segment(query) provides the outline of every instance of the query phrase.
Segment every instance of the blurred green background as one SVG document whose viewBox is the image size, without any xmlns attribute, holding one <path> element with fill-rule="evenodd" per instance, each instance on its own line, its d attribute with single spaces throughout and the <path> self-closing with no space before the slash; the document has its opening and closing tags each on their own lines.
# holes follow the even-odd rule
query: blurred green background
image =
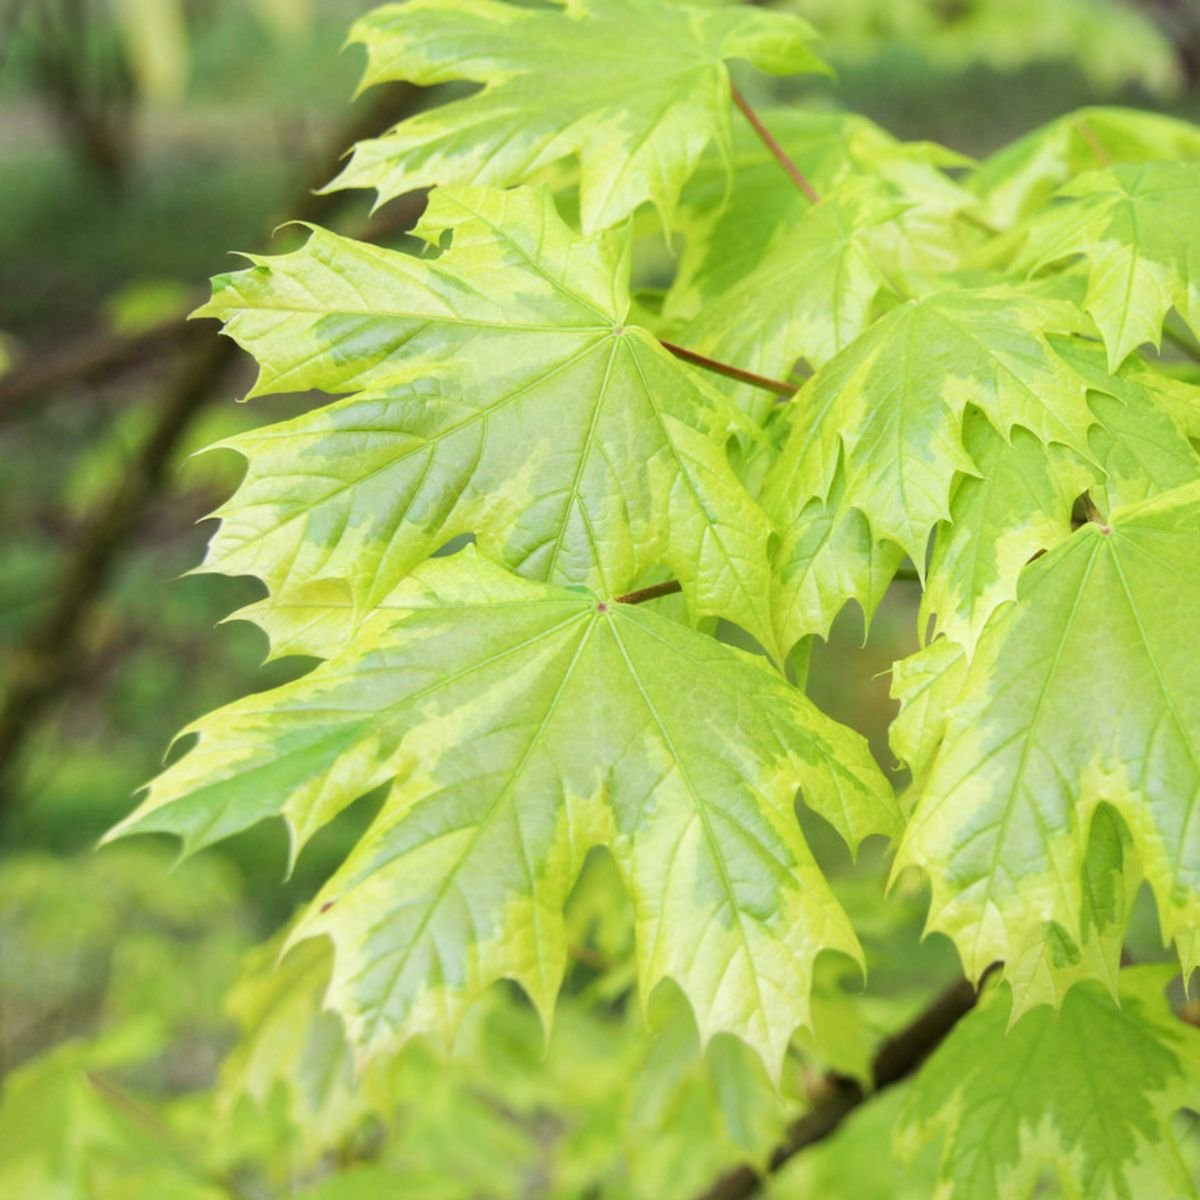
<svg viewBox="0 0 1200 1200">
<path fill-rule="evenodd" d="M 263 826 L 169 876 L 170 848 L 144 844 L 91 854 L 98 836 L 130 808 L 135 790 L 156 771 L 177 730 L 216 705 L 278 681 L 304 664 L 259 665 L 266 644 L 248 624 L 214 625 L 257 594 L 253 581 L 182 574 L 199 562 L 210 527 L 201 520 L 237 483 L 238 462 L 225 453 L 191 457 L 204 444 L 312 402 L 310 397 L 237 406 L 251 379 L 241 358 L 210 359 L 217 326 L 205 321 L 185 337 L 170 332 L 235 250 L 278 249 L 290 234 L 270 231 L 299 208 L 353 125 L 373 111 L 370 95 L 351 105 L 362 52 L 342 49 L 349 24 L 372 5 L 355 0 L 0 0 L 0 673 L 7 682 L 11 740 L 0 766 L 0 1075 L 68 1037 L 113 1027 L 122 1014 L 152 1012 L 172 1030 L 157 1085 L 181 1093 L 209 1081 L 228 1036 L 220 999 L 244 948 L 271 935 L 318 885 L 361 827 L 370 804 L 357 806 L 315 840 L 287 881 L 282 826 Z M 856 109 L 903 138 L 935 140 L 977 157 L 1073 107 L 1112 102 L 1200 118 L 1200 0 L 795 0 L 823 34 L 835 81 L 760 84 L 756 98 Z M 814 657 L 810 691 L 825 709 L 868 734 L 885 764 L 889 662 L 916 647 L 914 585 L 898 583 L 864 641 L 859 617 L 848 613 Z M 83 618 L 53 628 L 71 572 L 102 540 L 114 509 L 125 522 L 83 591 Z M 154 450 L 167 410 L 206 362 L 212 367 L 178 420 L 166 454 Z M 366 198 L 350 196 L 329 217 L 345 230 L 361 230 L 370 212 Z M 412 210 L 400 201 L 391 219 L 380 213 L 381 241 L 399 241 Z M 59 675 L 30 702 L 24 684 L 50 661 Z M 166 469 L 129 492 L 154 453 Z M 192 971 L 181 986 L 175 946 L 185 948 Z M 118 362 L 103 357 L 132 344 Z"/>
</svg>

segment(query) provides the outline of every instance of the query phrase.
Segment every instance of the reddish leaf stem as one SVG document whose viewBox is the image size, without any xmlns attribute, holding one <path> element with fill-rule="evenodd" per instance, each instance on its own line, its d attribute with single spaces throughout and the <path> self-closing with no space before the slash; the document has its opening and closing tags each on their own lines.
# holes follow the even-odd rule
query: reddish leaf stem
<svg viewBox="0 0 1200 1200">
<path fill-rule="evenodd" d="M 811 203 L 818 204 L 821 198 L 809 181 L 792 160 L 780 144 L 766 127 L 739 89 L 731 83 L 731 93 L 734 102 L 749 122 L 765 145 L 799 189 Z"/>
<path fill-rule="evenodd" d="M 665 582 L 653 585 L 615 598 L 616 603 L 635 605 L 664 596 L 681 592 L 682 586 L 679 580 L 670 580 Z"/>
<path fill-rule="evenodd" d="M 798 390 L 796 386 L 751 372 L 707 357 L 668 341 L 660 339 L 660 344 L 669 352 L 676 357 L 700 368 L 736 381 L 789 398 Z"/>
</svg>

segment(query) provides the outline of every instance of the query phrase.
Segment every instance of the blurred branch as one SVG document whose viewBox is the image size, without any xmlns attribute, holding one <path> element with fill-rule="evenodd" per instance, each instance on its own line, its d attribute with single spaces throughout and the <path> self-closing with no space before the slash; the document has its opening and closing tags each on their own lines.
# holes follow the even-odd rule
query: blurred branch
<svg viewBox="0 0 1200 1200">
<path fill-rule="evenodd" d="M 89 334 L 52 353 L 31 358 L 0 377 L 0 426 L 40 412 L 39 403 L 50 395 L 108 381 L 131 369 L 174 355 L 191 344 L 211 341 L 213 334 L 210 326 L 190 324 L 184 317 L 174 317 L 133 333 Z M 388 204 L 352 235 L 360 240 L 382 242 L 412 227 L 425 193 L 414 193 L 411 197 Z M 202 304 L 205 295 L 199 291 L 187 306 L 189 311 Z M 315 220 L 312 216 L 294 219 Z"/>
<path fill-rule="evenodd" d="M 9 683 L 0 712 L 0 814 L 13 807 L 15 770 L 28 740 L 55 703 L 87 667 L 83 634 L 122 558 L 135 541 L 147 510 L 167 487 L 173 458 L 195 418 L 215 395 L 240 354 L 234 342 L 217 336 L 210 326 L 195 326 L 195 339 L 188 330 L 187 349 L 168 388 L 156 422 L 116 489 L 80 534 L 69 557 L 48 613 L 14 652 Z M 335 138 L 325 157 L 284 215 L 290 219 L 315 222 L 329 219 L 346 201 L 346 192 L 319 194 L 312 191 L 333 176 L 349 144 L 384 132 L 414 109 L 418 91 L 409 86 L 393 86 L 381 92 L 376 101 Z M 392 224 L 414 223 L 423 206 L 424 196 L 416 196 L 392 220 Z"/>
<path fill-rule="evenodd" d="M 979 991 L 964 977 L 941 994 L 906 1027 L 883 1044 L 872 1062 L 872 1089 L 866 1093 L 855 1080 L 831 1072 L 824 1077 L 815 1104 L 791 1125 L 788 1131 L 767 1162 L 766 1175 L 772 1175 L 803 1150 L 831 1136 L 851 1114 L 874 1095 L 912 1074 L 977 1002 Z M 748 1200 L 759 1193 L 764 1176 L 749 1165 L 741 1165 L 718 1180 L 698 1200 Z M 981 977 L 980 988 L 999 965 L 994 963 Z"/>
<path fill-rule="evenodd" d="M 47 396 L 66 389 L 105 380 L 135 366 L 181 348 L 190 340 L 209 340 L 212 335 L 211 329 L 175 318 L 130 335 L 90 335 L 54 353 L 34 358 L 0 377 L 0 425 L 38 410 L 34 406 Z"/>
</svg>

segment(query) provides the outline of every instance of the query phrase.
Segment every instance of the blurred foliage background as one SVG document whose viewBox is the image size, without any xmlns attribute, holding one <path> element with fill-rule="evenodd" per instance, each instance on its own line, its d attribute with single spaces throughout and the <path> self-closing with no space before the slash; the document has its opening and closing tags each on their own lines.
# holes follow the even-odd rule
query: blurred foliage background
<svg viewBox="0 0 1200 1200">
<path fill-rule="evenodd" d="M 367 800 L 318 837 L 286 880 L 283 828 L 265 825 L 170 874 L 171 848 L 148 843 L 93 851 L 99 835 L 125 812 L 181 727 L 210 708 L 303 669 L 286 662 L 259 669 L 266 645 L 249 625 L 213 626 L 256 594 L 251 581 L 183 574 L 199 561 L 209 528 L 202 519 L 236 484 L 239 463 L 223 452 L 192 458 L 193 451 L 237 430 L 302 408 L 311 398 L 234 404 L 249 386 L 246 362 L 216 346 L 215 324 L 180 325 L 233 250 L 278 249 L 294 234 L 272 228 L 302 210 L 353 135 L 426 100 L 408 93 L 350 103 L 361 65 L 358 51 L 340 52 L 348 28 L 368 0 L 0 0 L 0 672 L 7 688 L 0 730 L 0 1073 L 14 1072 L 7 1126 L 0 1109 L 0 1162 L 18 1150 L 11 1118 L 14 1095 L 28 1114 L 72 1114 L 80 1146 L 102 1145 L 145 1177 L 146 1195 L 222 1195 L 184 1189 L 164 1140 L 93 1086 L 71 1093 L 56 1062 L 174 1102 L 173 1128 L 188 1130 L 188 1097 L 212 1084 L 239 1021 L 253 1023 L 254 995 L 224 998 L 248 949 L 273 935 L 322 880 L 370 814 Z M 858 110 L 902 138 L 937 140 L 976 158 L 1074 107 L 1113 102 L 1200 119 L 1200 2 L 1184 0 L 794 0 L 821 31 L 836 80 L 759 83 L 755 98 Z M 869 735 L 887 765 L 888 663 L 915 647 L 916 588 L 900 582 L 865 636 L 854 613 L 814 653 L 810 690 L 821 706 Z M 504 1008 L 479 1019 L 494 1022 L 489 1069 L 510 1079 L 503 1102 L 523 1113 L 586 1103 L 575 1091 L 582 1070 L 597 1094 L 621 1090 L 614 1066 L 674 1051 L 610 1023 L 589 1033 L 595 1061 L 533 1078 L 540 1037 L 530 1015 Z M 899 905 L 898 929 L 876 930 L 886 1004 L 858 1016 L 881 1027 L 955 975 L 953 955 L 935 945 L 918 952 L 919 910 Z M 548 1131 L 501 1120 L 475 1095 L 478 1160 L 456 1165 L 464 1180 L 508 1161 L 532 1178 Z M 429 1101 L 412 1139 L 414 1179 L 438 1177 L 438 1103 L 464 1104 L 460 1082 L 413 1055 L 405 1067 Z M 683 1052 L 667 1090 L 623 1100 L 643 1130 L 687 1100 L 703 1120 L 716 1071 L 697 1084 Z M 880 873 L 870 858 L 854 872 L 816 831 L 855 915 L 871 913 Z M 239 1195 L 268 1195 L 280 1181 L 239 1178 L 238 1153 L 256 1154 L 229 1130 L 227 1159 L 211 1168 Z M 585 888 L 577 899 L 584 951 L 620 962 L 605 932 Z M 733 1157 L 777 1133 L 778 1119 L 747 1110 L 742 1138 L 713 1137 Z M 397 245 L 416 208 L 402 199 L 371 218 L 372 237 Z M 350 232 L 368 228 L 369 203 L 351 195 L 323 218 Z M 693 1157 L 685 1168 L 664 1156 L 662 1196 L 703 1182 Z M 606 1130 L 584 1123 L 579 1162 L 603 1157 Z M 254 1063 L 228 1060 L 224 1072 L 254 1072 Z M 820 1180 L 820 1160 L 811 1161 L 804 1187 Z M 595 1019 L 579 1004 L 566 1024 Z M 379 1195 L 366 1175 L 360 1195 Z"/>
</svg>

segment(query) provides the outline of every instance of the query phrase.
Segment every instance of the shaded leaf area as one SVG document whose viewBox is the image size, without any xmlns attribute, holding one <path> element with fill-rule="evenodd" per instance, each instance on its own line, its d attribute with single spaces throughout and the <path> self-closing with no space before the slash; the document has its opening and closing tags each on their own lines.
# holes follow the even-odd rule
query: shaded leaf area
<svg viewBox="0 0 1200 1200">
<path fill-rule="evenodd" d="M 248 458 L 248 477 L 227 505 L 205 565 L 228 574 L 253 573 L 266 583 L 276 601 L 312 580 L 338 581 L 349 598 L 347 629 L 370 612 L 407 572 L 458 534 L 473 534 L 483 551 L 528 575 L 619 596 L 665 568 L 681 581 L 694 613 L 728 616 L 771 645 L 766 597 L 768 523 L 735 476 L 723 447 L 739 420 L 717 392 L 636 326 L 627 326 L 628 235 L 582 239 L 561 222 L 548 193 L 486 190 L 438 191 L 417 233 L 432 247 L 449 234 L 450 249 L 428 260 L 375 249 L 317 230 L 304 249 L 218 280 L 205 315 L 214 315 L 261 363 L 256 393 L 315 388 L 354 395 L 296 419 L 225 443 Z M 256 618 L 273 634 L 269 605 Z"/>
<path fill-rule="evenodd" d="M 710 143 L 714 143 L 731 179 L 731 97 L 725 59 L 741 58 L 778 75 L 825 69 L 807 46 L 812 30 L 795 15 L 735 6 L 694 6 L 643 0 L 576 0 L 559 8 L 536 8 L 485 0 L 411 0 L 379 9 L 357 23 L 351 38 L 367 47 L 369 61 L 364 86 L 396 79 L 426 85 L 461 79 L 485 85 L 481 91 L 408 119 L 387 136 L 361 143 L 334 186 L 374 188 L 382 201 L 428 185 L 489 184 L 503 186 L 527 182 L 568 156 L 578 157 L 583 229 L 590 231 L 616 224 L 644 202 L 652 201 L 669 223 L 681 189 Z"/>
<path fill-rule="evenodd" d="M 924 1143 L 940 1140 L 942 1151 L 935 1197 L 961 1196 L 1022 1200 L 1037 1193 L 1044 1177 L 1055 1176 L 1066 1194 L 1086 1198 L 1196 1195 L 1196 1181 L 1183 1154 L 1174 1118 L 1200 1096 L 1200 1032 L 1178 1020 L 1163 995 L 1171 969 L 1138 966 L 1121 972 L 1119 1004 L 1096 983 L 1073 989 L 1058 1013 L 1044 1008 L 1023 1016 L 1011 1029 L 1007 989 L 997 987 L 989 1000 L 963 1019 L 909 1086 L 898 1124 L 898 1147 L 903 1157 L 913 1158 Z"/>
</svg>

